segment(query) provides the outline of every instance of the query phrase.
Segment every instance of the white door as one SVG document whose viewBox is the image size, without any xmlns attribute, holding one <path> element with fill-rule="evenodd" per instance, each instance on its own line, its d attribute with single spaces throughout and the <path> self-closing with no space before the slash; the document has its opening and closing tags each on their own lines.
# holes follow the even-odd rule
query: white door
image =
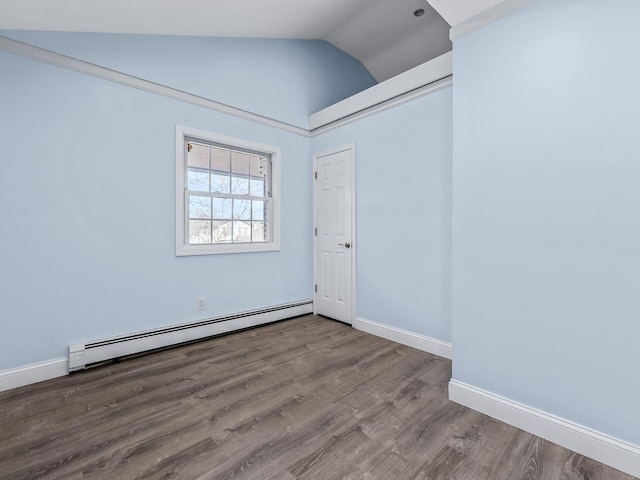
<svg viewBox="0 0 640 480">
<path fill-rule="evenodd" d="M 354 234 L 353 229 L 354 190 L 352 182 L 353 176 L 353 148 L 349 147 L 314 156 L 314 198 L 315 236 L 314 269 L 315 285 L 314 308 L 316 313 L 351 324 L 353 315 Z"/>
</svg>

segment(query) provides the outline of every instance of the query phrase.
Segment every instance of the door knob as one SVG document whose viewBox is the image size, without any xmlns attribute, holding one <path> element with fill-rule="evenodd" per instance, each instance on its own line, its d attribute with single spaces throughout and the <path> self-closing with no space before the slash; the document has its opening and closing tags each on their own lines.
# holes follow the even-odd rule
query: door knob
<svg viewBox="0 0 640 480">
<path fill-rule="evenodd" d="M 350 242 L 346 242 L 344 246 L 346 247 L 344 248 L 350 248 L 351 245 Z"/>
</svg>

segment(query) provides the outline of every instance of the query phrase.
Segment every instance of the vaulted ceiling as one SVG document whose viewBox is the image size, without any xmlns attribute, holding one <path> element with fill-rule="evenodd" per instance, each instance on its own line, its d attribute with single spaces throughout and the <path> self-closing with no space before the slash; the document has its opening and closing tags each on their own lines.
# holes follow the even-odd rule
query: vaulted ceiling
<svg viewBox="0 0 640 480">
<path fill-rule="evenodd" d="M 378 81 L 382 81 L 427 61 L 451 49 L 449 29 L 494 6 L 504 0 L 428 0 L 364 0 L 232 0 L 55 0 L 1 0 L 0 5 L 0 30 L 33 30 L 211 36 L 316 39 L 326 40 L 361 61 Z M 425 11 L 418 17 L 413 13 L 420 9 Z"/>
</svg>

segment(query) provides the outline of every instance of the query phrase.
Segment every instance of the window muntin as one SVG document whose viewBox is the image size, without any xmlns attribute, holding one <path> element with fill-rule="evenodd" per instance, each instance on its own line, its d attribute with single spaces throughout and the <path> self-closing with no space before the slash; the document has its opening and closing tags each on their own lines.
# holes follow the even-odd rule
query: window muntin
<svg viewBox="0 0 640 480">
<path fill-rule="evenodd" d="M 193 245 L 229 243 L 259 243 L 269 242 L 270 237 L 271 181 L 271 156 L 267 154 L 242 150 L 229 146 L 204 142 L 198 139 L 186 137 L 185 144 L 187 161 L 186 178 L 186 202 L 188 210 L 187 243 Z"/>
<path fill-rule="evenodd" d="M 279 250 L 279 199 L 276 194 L 279 177 L 279 149 L 250 142 L 193 131 L 178 127 L 177 141 L 182 145 L 178 155 L 178 193 L 182 198 L 177 211 L 177 255 L 191 255 L 215 253 L 227 253 Z"/>
</svg>

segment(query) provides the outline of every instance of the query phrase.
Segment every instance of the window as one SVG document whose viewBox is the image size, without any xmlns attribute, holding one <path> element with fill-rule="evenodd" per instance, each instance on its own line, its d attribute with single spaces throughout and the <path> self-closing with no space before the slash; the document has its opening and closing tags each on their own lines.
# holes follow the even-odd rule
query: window
<svg viewBox="0 0 640 480">
<path fill-rule="evenodd" d="M 177 127 L 176 142 L 177 157 L 176 226 L 176 254 L 180 256 L 223 253 L 236 253 L 279 250 L 279 225 L 280 205 L 278 191 L 280 172 L 280 148 L 180 127 Z"/>
</svg>

